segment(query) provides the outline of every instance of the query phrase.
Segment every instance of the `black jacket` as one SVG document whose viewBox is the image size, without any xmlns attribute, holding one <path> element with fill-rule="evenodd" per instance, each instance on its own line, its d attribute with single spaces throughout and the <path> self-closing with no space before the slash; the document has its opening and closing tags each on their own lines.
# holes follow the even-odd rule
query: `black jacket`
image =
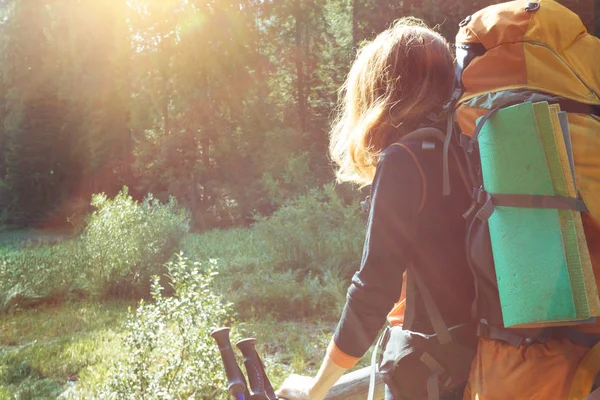
<svg viewBox="0 0 600 400">
<path fill-rule="evenodd" d="M 450 169 L 452 193 L 448 196 L 442 196 L 442 145 L 436 142 L 434 148 L 419 141 L 407 141 L 403 146 L 396 144 L 389 147 L 382 153 L 371 189 L 371 203 L 366 236 L 360 270 L 354 276 L 347 293 L 347 300 L 334 336 L 334 342 L 341 351 L 352 357 L 362 357 L 376 338 L 395 302 L 400 298 L 403 274 L 410 262 L 418 271 L 432 295 L 446 322 L 450 326 L 469 321 L 471 304 L 474 297 L 473 280 L 467 263 L 465 249 L 465 236 L 466 222 L 461 216 L 470 206 L 470 197 L 453 163 Z M 404 329 L 426 333 L 434 333 L 409 271 L 407 285 L 407 298 Z"/>
</svg>

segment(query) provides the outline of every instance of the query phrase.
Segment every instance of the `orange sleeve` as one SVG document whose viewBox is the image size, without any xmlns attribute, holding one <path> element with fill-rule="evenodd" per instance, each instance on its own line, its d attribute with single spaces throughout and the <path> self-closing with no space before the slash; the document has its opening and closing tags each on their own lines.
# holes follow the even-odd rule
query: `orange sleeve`
<svg viewBox="0 0 600 400">
<path fill-rule="evenodd" d="M 402 287 L 401 296 L 397 303 L 396 302 L 394 306 L 388 315 L 387 319 L 390 325 L 395 326 L 399 325 L 403 325 L 404 321 L 404 317 L 406 309 L 406 283 L 407 275 L 405 270 L 403 276 L 403 280 Z"/>
<path fill-rule="evenodd" d="M 337 366 L 348 369 L 353 368 L 357 364 L 360 359 L 359 357 L 355 357 L 348 355 L 338 348 L 333 339 L 332 339 L 327 349 L 327 355 Z"/>
</svg>

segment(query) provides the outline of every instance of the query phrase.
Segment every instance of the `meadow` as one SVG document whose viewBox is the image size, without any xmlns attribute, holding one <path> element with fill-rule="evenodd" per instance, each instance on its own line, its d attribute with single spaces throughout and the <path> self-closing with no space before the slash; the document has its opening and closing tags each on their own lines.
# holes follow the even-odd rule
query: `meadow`
<svg viewBox="0 0 600 400">
<path fill-rule="evenodd" d="M 289 373 L 313 374 L 317 370 L 342 308 L 349 279 L 358 266 L 364 231 L 364 219 L 355 203 L 346 204 L 331 186 L 325 186 L 286 204 L 268 218 L 257 216 L 252 226 L 190 234 L 187 213 L 174 202 L 162 203 L 150 198 L 137 203 L 124 190 L 112 200 L 99 195 L 94 197 L 95 210 L 75 235 L 52 234 L 32 231 L 2 233 L 0 259 L 0 399 L 176 398 L 227 399 L 224 373 L 216 346 L 208 332 L 219 326 L 231 326 L 233 342 L 245 337 L 256 337 L 257 347 L 274 385 L 279 385 Z"/>
</svg>

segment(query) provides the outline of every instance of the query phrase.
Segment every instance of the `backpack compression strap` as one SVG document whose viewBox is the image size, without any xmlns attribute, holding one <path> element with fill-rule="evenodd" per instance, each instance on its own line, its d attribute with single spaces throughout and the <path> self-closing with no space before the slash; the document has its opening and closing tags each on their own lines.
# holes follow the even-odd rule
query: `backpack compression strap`
<svg viewBox="0 0 600 400">
<path fill-rule="evenodd" d="M 572 210 L 580 212 L 588 212 L 587 206 L 581 199 L 559 196 L 537 195 L 509 194 L 491 194 L 480 188 L 474 191 L 474 199 L 478 204 L 482 204 L 476 215 L 479 220 L 486 221 L 492 214 L 496 206 L 532 208 L 545 208 L 565 210 Z"/>
<path fill-rule="evenodd" d="M 481 117 L 471 137 L 461 134 L 460 141 L 461 146 L 465 148 L 467 152 L 471 153 L 476 146 L 479 134 L 485 123 L 489 118 L 499 110 L 503 108 L 519 104 L 530 100 L 529 94 L 525 92 L 519 95 L 516 95 L 505 101 L 501 102 Z M 589 114 L 596 117 L 600 116 L 600 105 L 594 105 L 586 104 L 570 100 L 563 99 L 557 102 L 548 102 L 551 104 L 559 104 L 561 110 L 570 113 Z"/>
<path fill-rule="evenodd" d="M 505 194 L 495 194 L 486 192 L 482 187 L 474 186 L 472 195 L 475 203 L 482 204 L 476 215 L 477 218 L 483 221 L 487 220 L 492 214 L 495 206 L 519 207 L 530 208 L 547 208 L 572 210 L 582 212 L 588 212 L 586 205 L 581 199 L 561 196 L 539 195 Z M 479 121 L 473 134 L 470 138 L 461 134 L 461 145 L 468 153 L 472 153 L 477 144 L 478 136 L 488 119 L 498 111 L 503 108 L 522 103 L 528 97 L 525 95 L 514 97 L 509 100 L 502 102 L 487 112 Z M 592 112 L 592 106 L 574 102 L 570 102 L 566 108 L 570 108 L 572 112 Z"/>
</svg>

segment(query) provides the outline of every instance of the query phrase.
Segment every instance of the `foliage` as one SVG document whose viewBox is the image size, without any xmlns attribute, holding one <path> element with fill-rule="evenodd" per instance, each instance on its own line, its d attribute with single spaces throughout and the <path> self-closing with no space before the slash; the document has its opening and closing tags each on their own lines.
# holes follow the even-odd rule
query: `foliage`
<svg viewBox="0 0 600 400">
<path fill-rule="evenodd" d="M 102 304 L 96 304 L 89 302 L 79 302 L 72 304 L 66 304 L 61 307 L 43 307 L 0 315 L 0 324 L 3 328 L 0 332 L 0 399 L 55 399 L 76 387 L 82 398 L 93 398 L 118 361 L 122 359 L 123 349 L 121 333 L 127 316 L 127 303 L 109 302 Z"/>
<path fill-rule="evenodd" d="M 231 302 L 240 318 L 246 320 L 257 315 L 285 320 L 292 320 L 304 318 L 318 318 L 331 321 L 338 318 L 350 276 L 358 267 L 364 235 L 364 222 L 360 216 L 355 203 L 347 205 L 336 192 L 333 186 L 327 186 L 322 190 L 314 190 L 295 201 L 289 201 L 270 217 L 257 217 L 257 222 L 250 228 L 211 231 L 201 234 L 189 235 L 182 243 L 184 251 L 201 260 L 217 258 L 222 266 L 222 272 L 215 280 L 215 288 Z"/>
<path fill-rule="evenodd" d="M 338 319 L 345 299 L 344 295 L 346 291 L 348 283 L 337 271 L 327 271 L 317 274 L 300 270 L 271 271 L 267 273 L 257 268 L 250 267 L 245 269 L 232 269 L 233 277 L 229 282 L 233 290 L 228 293 L 228 299 L 234 303 L 234 308 L 241 319 L 248 319 L 258 315 L 271 317 L 278 320 L 297 320 L 305 318 L 315 318 L 325 321 L 334 321 Z"/>
<path fill-rule="evenodd" d="M 2 0 L 0 13 L 0 222 L 30 227 L 78 224 L 78 218 L 86 211 L 79 206 L 94 193 L 104 192 L 111 198 L 126 184 L 136 200 L 150 192 L 163 201 L 174 195 L 191 213 L 191 226 L 200 230 L 251 224 L 253 213 L 270 214 L 281 204 L 280 197 L 271 198 L 265 193 L 285 194 L 286 201 L 333 178 L 326 157 L 329 123 L 339 89 L 358 48 L 401 16 L 414 15 L 424 19 L 453 43 L 459 21 L 478 9 L 501 0 L 407 0 L 393 3 L 386 0 L 188 0 L 138 0 L 34 1 Z M 576 9 L 592 26 L 591 2 L 562 1 Z M 292 159 L 305 163 L 302 180 L 286 181 Z M 292 165 L 293 172 L 303 170 Z"/>
<path fill-rule="evenodd" d="M 214 229 L 200 234 L 196 233 L 186 235 L 181 243 L 182 251 L 191 258 L 204 262 L 213 259 L 217 259 L 221 264 L 221 269 L 227 274 L 219 274 L 216 278 L 216 284 L 227 276 L 225 275 L 234 275 L 229 273 L 229 269 L 234 268 L 238 268 L 242 269 L 251 266 L 260 266 L 267 267 L 272 263 L 266 251 L 265 244 L 262 235 L 259 235 L 254 229 L 246 228 L 231 228 L 229 229 Z"/>
<path fill-rule="evenodd" d="M 87 266 L 87 260 L 81 241 L 76 239 L 72 239 L 54 244 L 31 244 L 18 248 L 4 248 L 0 254 L 0 311 L 16 307 L 29 307 L 44 303 L 60 303 L 69 297 L 76 294 L 83 284 L 82 276 Z"/>
<path fill-rule="evenodd" d="M 280 208 L 269 218 L 257 217 L 256 229 L 265 241 L 267 251 L 275 264 L 293 267 L 294 269 L 319 271 L 338 267 L 344 275 L 357 270 L 364 237 L 364 222 L 359 213 L 357 202 L 347 206 L 336 192 L 333 185 L 327 185 L 321 190 L 315 189 Z"/>
<path fill-rule="evenodd" d="M 2 8 L 3 23 L 0 27 L 0 84 L 2 95 L 2 139 L 0 143 L 3 156 L 1 178 L 9 194 L 0 199 L 3 209 L 10 210 L 11 222 L 23 226 L 42 226 L 67 225 L 66 218 L 76 211 L 79 200 L 101 191 L 114 195 L 123 184 L 129 169 L 127 158 L 131 150 L 131 138 L 127 131 L 127 108 L 123 102 L 128 97 L 127 78 L 129 35 L 124 18 L 125 2 L 115 1 L 64 2 L 41 3 L 35 2 L 3 1 Z"/>
<path fill-rule="evenodd" d="M 230 306 L 223 303 L 222 298 L 214 293 L 212 287 L 212 279 L 216 272 L 216 263 L 206 266 L 191 261 L 179 254 L 176 260 L 167 264 L 175 293 L 172 297 L 166 297 L 161 293 L 162 288 L 156 276 L 152 286 L 152 303 L 147 304 L 142 302 L 127 324 L 127 335 L 125 342 L 128 354 L 127 360 L 120 364 L 108 385 L 106 395 L 119 399 L 217 398 L 226 396 L 226 386 L 219 353 L 215 342 L 209 335 L 213 329 L 223 324 L 230 314 Z"/>
<path fill-rule="evenodd" d="M 118 362 L 126 362 L 125 325 L 131 314 L 128 310 L 134 303 L 113 302 L 97 303 L 87 301 L 67 304 L 57 307 L 43 307 L 0 315 L 0 375 L 0 399 L 56 399 L 58 391 L 63 399 L 95 399 L 106 398 L 106 384 L 116 372 Z M 279 321 L 263 317 L 236 323 L 232 326 L 232 343 L 243 337 L 257 337 L 257 350 L 265 363 L 268 375 L 274 386 L 278 387 L 291 372 L 313 376 L 316 372 L 335 325 L 329 321 L 325 322 L 312 318 L 299 321 Z M 219 364 L 216 373 L 224 377 L 224 371 Z M 224 397 L 224 391 L 211 398 Z"/>
<path fill-rule="evenodd" d="M 86 257 L 85 280 L 93 294 L 102 295 L 131 295 L 132 289 L 135 298 L 147 293 L 143 288 L 153 275 L 160 274 L 162 266 L 176 250 L 181 239 L 189 228 L 189 219 L 187 213 L 178 207 L 174 197 L 168 203 L 162 204 L 149 195 L 141 203 L 134 200 L 128 194 L 126 187 L 113 199 L 108 199 L 104 194 L 92 196 L 92 205 L 97 209 L 92 215 L 81 237 Z"/>
<path fill-rule="evenodd" d="M 178 207 L 173 198 L 165 205 L 149 196 L 141 203 L 133 200 L 124 188 L 114 199 L 109 199 L 104 195 L 94 195 L 93 205 L 98 208 L 91 216 L 81 236 L 53 243 L 26 242 L 17 246 L 3 248 L 0 254 L 0 311 L 15 307 L 26 307 L 44 303 L 59 303 L 67 299 L 89 296 L 99 297 L 104 296 L 137 298 L 149 294 L 150 277 L 163 271 L 162 266 L 177 249 L 180 241 L 189 228 L 189 218 L 186 212 Z"/>
</svg>

